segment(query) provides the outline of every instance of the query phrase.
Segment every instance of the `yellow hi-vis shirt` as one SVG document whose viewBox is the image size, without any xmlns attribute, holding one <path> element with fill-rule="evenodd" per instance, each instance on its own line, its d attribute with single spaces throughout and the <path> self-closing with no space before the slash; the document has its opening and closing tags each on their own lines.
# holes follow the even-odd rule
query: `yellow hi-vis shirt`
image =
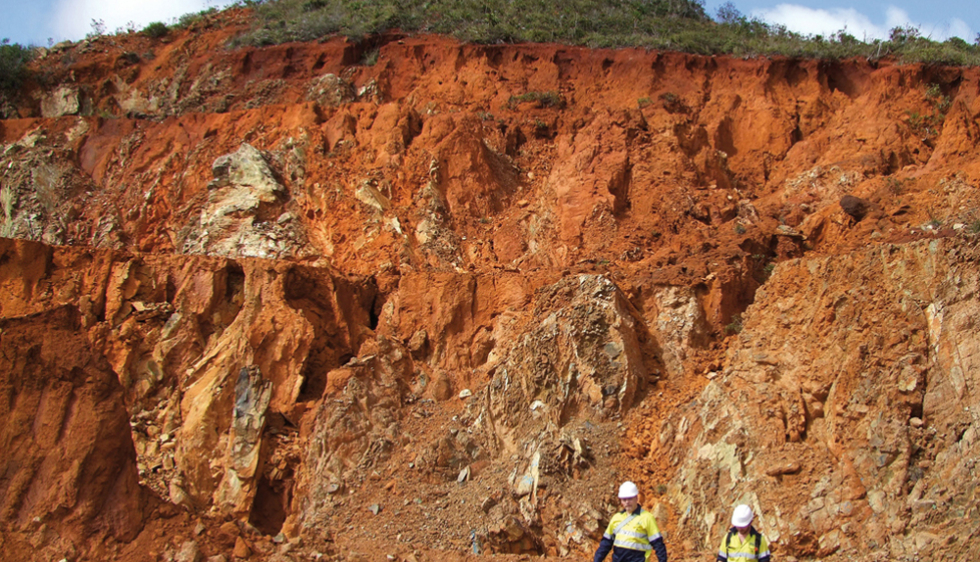
<svg viewBox="0 0 980 562">
<path fill-rule="evenodd" d="M 614 547 L 624 548 L 634 550 L 645 551 L 645 559 L 648 560 L 653 549 L 652 544 L 655 540 L 662 538 L 654 517 L 650 512 L 640 509 L 640 513 L 636 515 L 622 511 L 618 512 L 612 517 L 603 538 L 612 538 Z"/>
<path fill-rule="evenodd" d="M 767 560 L 770 556 L 770 551 L 768 542 L 764 535 L 760 533 L 754 536 L 750 532 L 743 541 L 738 532 L 733 532 L 730 541 L 727 541 L 728 533 L 723 537 L 719 547 L 718 560 L 727 560 L 733 562 L 741 562 L 747 560 Z M 758 554 L 756 554 L 756 541 L 755 536 L 758 536 Z M 729 542 L 727 551 L 726 551 L 726 542 Z"/>
</svg>

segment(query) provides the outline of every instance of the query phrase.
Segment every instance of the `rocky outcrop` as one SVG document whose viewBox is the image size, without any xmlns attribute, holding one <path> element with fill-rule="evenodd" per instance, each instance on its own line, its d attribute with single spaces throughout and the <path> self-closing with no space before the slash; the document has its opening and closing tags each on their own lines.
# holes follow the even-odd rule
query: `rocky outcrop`
<svg viewBox="0 0 980 562">
<path fill-rule="evenodd" d="M 3 110 L 24 118 L 0 120 L 0 390 L 8 394 L 0 406 L 0 548 L 13 559 L 194 560 L 205 558 L 392 560 L 423 562 L 467 553 L 584 556 L 593 549 L 615 504 L 616 483 L 633 478 L 664 530 L 673 559 L 700 559 L 714 549 L 733 503 L 752 503 L 779 557 L 861 560 L 965 557 L 978 507 L 974 493 L 976 256 L 980 73 L 975 70 L 866 61 L 738 60 L 629 49 L 593 50 L 557 45 L 464 45 L 439 37 L 390 35 L 256 48 L 224 48 L 248 12 L 238 8 L 157 41 L 137 32 L 57 47 L 65 64 L 45 62 L 51 93 L 32 83 Z M 913 115 L 934 115 L 935 129 L 917 130 Z M 948 109 L 935 114 L 936 91 L 949 98 Z M 373 65 L 359 63 L 368 46 L 379 54 Z"/>
<path fill-rule="evenodd" d="M 725 366 L 694 403 L 664 423 L 654 447 L 678 460 L 678 474 L 668 487 L 668 497 L 683 515 L 679 528 L 699 538 L 708 549 L 726 526 L 730 505 L 745 502 L 755 507 L 761 529 L 792 554 L 824 557 L 839 551 L 845 556 L 859 556 L 884 550 L 895 560 L 931 553 L 965 553 L 969 547 L 958 539 L 969 534 L 957 514 L 975 511 L 971 456 L 977 455 L 975 379 L 978 343 L 975 331 L 965 328 L 977 314 L 976 244 L 945 240 L 898 246 L 883 246 L 845 256 L 793 260 L 781 264 L 743 318 L 743 328 L 728 349 Z"/>
<path fill-rule="evenodd" d="M 287 210 L 288 195 L 269 167 L 264 156 L 247 142 L 235 152 L 215 159 L 212 168 L 214 178 L 208 185 L 208 200 L 201 210 L 198 220 L 188 225 L 181 233 L 183 252 L 231 257 L 285 258 L 302 256 L 305 239 L 294 213 Z"/>
<path fill-rule="evenodd" d="M 54 91 L 42 98 L 41 105 L 41 113 L 43 117 L 59 117 L 78 114 L 80 110 L 80 93 L 78 89 L 67 85 L 62 85 Z"/>
</svg>

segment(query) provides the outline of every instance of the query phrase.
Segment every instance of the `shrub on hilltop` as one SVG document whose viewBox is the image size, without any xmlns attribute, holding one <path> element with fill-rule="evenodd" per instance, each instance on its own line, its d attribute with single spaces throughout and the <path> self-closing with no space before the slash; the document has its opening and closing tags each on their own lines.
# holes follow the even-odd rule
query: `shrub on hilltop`
<svg viewBox="0 0 980 562">
<path fill-rule="evenodd" d="M 886 40 L 861 40 L 843 30 L 827 36 L 798 34 L 780 26 L 744 16 L 730 1 L 722 6 L 713 20 L 705 12 L 702 0 L 521 0 L 283 0 L 247 1 L 243 3 L 254 7 L 256 18 L 253 28 L 237 40 L 236 44 L 267 45 L 295 41 L 312 41 L 336 34 L 357 38 L 391 30 L 443 34 L 474 43 L 550 42 L 591 47 L 642 47 L 707 55 L 725 54 L 746 57 L 778 55 L 803 58 L 834 59 L 862 57 L 872 60 L 891 55 L 902 61 L 958 65 L 980 65 L 980 46 L 955 37 L 941 43 L 921 36 L 916 28 L 897 26 Z"/>
<path fill-rule="evenodd" d="M 634 44 L 642 37 L 661 33 L 673 26 L 710 22 L 700 2 L 689 0 L 571 0 L 560 2 L 541 0 L 380 0 L 368 3 L 356 0 L 278 0 L 255 4 L 257 25 L 242 41 L 252 44 L 273 44 L 285 42 L 314 40 L 335 33 L 356 37 L 397 29 L 408 32 L 422 32 L 452 35 L 462 40 L 483 43 L 508 42 L 556 42 L 594 46 L 610 46 Z"/>
<path fill-rule="evenodd" d="M 8 93 L 18 88 L 23 80 L 26 76 L 26 65 L 33 57 L 31 50 L 16 43 L 10 43 L 9 39 L 5 38 L 0 41 L 0 93 Z"/>
</svg>

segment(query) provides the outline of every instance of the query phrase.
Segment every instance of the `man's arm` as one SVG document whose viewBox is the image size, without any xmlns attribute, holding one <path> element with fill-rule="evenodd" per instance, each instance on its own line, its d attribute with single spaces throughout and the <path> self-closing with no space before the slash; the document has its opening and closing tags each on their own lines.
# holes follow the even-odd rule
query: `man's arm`
<svg viewBox="0 0 980 562">
<path fill-rule="evenodd" d="M 767 539 L 764 536 L 760 535 L 760 548 L 758 562 L 770 562 L 771 559 L 770 546 Z"/>
<path fill-rule="evenodd" d="M 653 548 L 659 562 L 667 562 L 668 560 L 666 547 L 662 537 L 658 537 L 650 544 Z"/>
<path fill-rule="evenodd" d="M 727 534 L 726 534 L 718 548 L 718 554 L 715 562 L 728 562 L 726 544 L 727 546 Z"/>
<path fill-rule="evenodd" d="M 593 562 L 602 562 L 612 548 L 613 544 L 613 537 L 609 533 L 605 533 L 595 553 Z"/>
</svg>

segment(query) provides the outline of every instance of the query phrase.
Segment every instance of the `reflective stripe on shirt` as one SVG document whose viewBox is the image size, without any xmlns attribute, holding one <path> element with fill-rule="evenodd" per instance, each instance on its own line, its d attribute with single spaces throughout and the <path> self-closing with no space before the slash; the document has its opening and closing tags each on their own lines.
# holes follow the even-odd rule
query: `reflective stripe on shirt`
<svg viewBox="0 0 980 562">
<path fill-rule="evenodd" d="M 624 531 L 620 530 L 617 534 L 645 540 L 647 539 L 647 533 L 640 533 L 629 531 Z"/>
<path fill-rule="evenodd" d="M 629 541 L 622 541 L 618 540 L 613 543 L 614 546 L 633 550 L 643 551 L 647 551 L 652 550 L 652 545 L 648 542 L 644 543 L 640 543 Z"/>
</svg>

